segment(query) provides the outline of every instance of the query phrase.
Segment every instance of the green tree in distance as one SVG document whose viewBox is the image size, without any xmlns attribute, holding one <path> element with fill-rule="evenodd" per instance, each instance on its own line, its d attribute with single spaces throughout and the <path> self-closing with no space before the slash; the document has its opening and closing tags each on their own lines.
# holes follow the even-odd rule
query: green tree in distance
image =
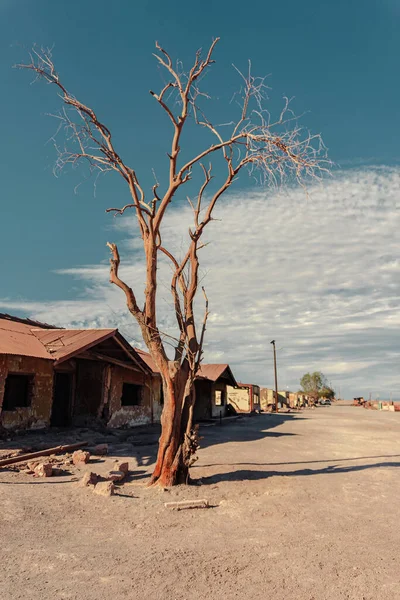
<svg viewBox="0 0 400 600">
<path fill-rule="evenodd" d="M 301 393 L 306 394 L 315 400 L 317 400 L 322 397 L 327 398 L 333 398 L 335 394 L 334 390 L 329 386 L 326 378 L 324 374 L 320 371 L 316 371 L 312 373 L 308 373 L 304 374 L 300 381 Z"/>
</svg>

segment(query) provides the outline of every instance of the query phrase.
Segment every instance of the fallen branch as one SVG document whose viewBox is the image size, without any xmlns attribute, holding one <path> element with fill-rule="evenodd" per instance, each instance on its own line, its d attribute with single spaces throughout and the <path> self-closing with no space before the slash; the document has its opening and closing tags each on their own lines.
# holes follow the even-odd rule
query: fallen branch
<svg viewBox="0 0 400 600">
<path fill-rule="evenodd" d="M 20 462 L 24 462 L 32 459 L 44 456 L 48 456 L 54 454 L 63 453 L 78 449 L 89 444 L 85 441 L 73 444 L 67 445 L 63 445 L 55 447 L 32 453 L 22 455 L 15 457 L 0 460 L 0 468 L 11 464 L 15 464 Z"/>
</svg>

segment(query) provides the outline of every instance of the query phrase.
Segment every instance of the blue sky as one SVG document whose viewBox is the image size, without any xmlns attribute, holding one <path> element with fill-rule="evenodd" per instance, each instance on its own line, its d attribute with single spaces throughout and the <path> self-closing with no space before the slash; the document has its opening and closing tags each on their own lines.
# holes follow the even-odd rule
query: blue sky
<svg viewBox="0 0 400 600">
<path fill-rule="evenodd" d="M 249 265 L 247 286 L 253 292 L 241 301 L 251 304 L 265 327 L 266 344 L 260 339 L 254 345 L 254 331 L 245 326 L 238 330 L 224 316 L 237 309 L 232 301 L 235 290 L 222 285 L 224 265 L 215 280 L 215 295 L 225 300 L 209 329 L 208 359 L 234 362 L 241 380 L 251 378 L 269 385 L 270 337 L 286 337 L 281 304 L 295 306 L 300 295 L 303 304 L 287 316 L 289 327 L 312 305 L 312 322 L 293 331 L 284 340 L 282 382 L 294 388 L 302 369 L 323 369 L 350 393 L 387 395 L 398 384 L 398 357 L 394 333 L 398 334 L 398 249 L 395 239 L 386 240 L 384 235 L 398 219 L 397 193 L 399 158 L 397 139 L 400 128 L 398 58 L 400 54 L 400 0 L 288 1 L 284 3 L 256 0 L 247 7 L 241 2 L 165 2 L 99 1 L 0 0 L 0 56 L 2 135 L 0 162 L 2 216 L 0 223 L 2 285 L 0 291 L 3 306 L 8 312 L 36 315 L 64 324 L 124 324 L 134 338 L 136 334 L 124 316 L 121 299 L 109 291 L 104 263 L 107 259 L 106 240 L 123 241 L 129 254 L 131 230 L 104 213 L 106 207 L 125 203 L 126 191 L 113 175 L 101 180 L 94 199 L 92 181 L 83 183 L 75 195 L 74 188 L 82 179 L 82 172 L 66 173 L 57 179 L 52 174 L 55 153 L 49 140 L 55 129 L 55 122 L 45 115 L 60 107 L 54 90 L 43 84 L 30 85 L 31 75 L 11 68 L 14 63 L 24 60 L 33 43 L 52 46 L 58 70 L 75 95 L 95 108 L 114 133 L 119 150 L 150 184 L 152 166 L 161 178 L 165 172 L 165 151 L 170 128 L 147 91 L 160 87 L 161 79 L 152 54 L 157 39 L 175 56 L 188 65 L 198 47 L 206 47 L 214 36 L 222 37 L 216 52 L 217 63 L 207 78 L 207 87 L 218 99 L 215 110 L 221 116 L 239 82 L 231 63 L 243 68 L 250 57 L 255 74 L 270 74 L 271 107 L 278 107 L 281 95 L 295 96 L 294 107 L 298 114 L 308 110 L 303 122 L 314 132 L 321 132 L 332 160 L 337 164 L 330 193 L 316 189 L 314 211 L 295 192 L 292 200 L 297 217 L 285 233 L 285 210 L 265 191 L 265 233 L 270 241 L 279 222 L 284 253 L 269 245 L 268 272 L 257 278 L 266 263 Z M 261 190 L 244 178 L 227 201 L 241 222 L 240 204 L 245 195 L 257 203 Z M 285 290 L 268 309 L 260 302 L 270 291 L 275 264 L 280 268 L 274 279 Z M 300 246 L 308 250 L 302 260 L 309 266 L 303 275 L 290 259 Z M 331 335 L 335 310 L 348 330 L 339 341 Z M 357 316 L 369 304 L 371 316 L 380 313 L 379 323 Z M 237 332 L 244 346 L 239 350 L 231 336 L 222 334 L 229 327 Z M 332 282 L 320 275 L 333 256 L 337 261 L 331 268 Z M 347 244 L 347 234 L 365 245 L 365 253 Z M 256 237 L 261 245 L 250 250 L 255 254 L 266 246 L 262 230 Z M 342 280 L 333 276 L 349 269 L 349 263 L 356 268 Z M 357 278 L 370 269 L 373 274 L 367 283 Z M 303 354 L 305 339 L 314 340 L 308 354 Z M 356 312 L 348 309 L 361 297 L 365 299 Z M 329 244 L 319 237 L 322 222 Z M 301 285 L 307 277 L 309 296 Z M 394 317 L 385 325 L 388 309 Z M 196 141 L 187 140 L 189 151 Z M 255 233 L 250 226 L 246 238 Z M 300 237 L 307 230 L 307 241 Z"/>
</svg>

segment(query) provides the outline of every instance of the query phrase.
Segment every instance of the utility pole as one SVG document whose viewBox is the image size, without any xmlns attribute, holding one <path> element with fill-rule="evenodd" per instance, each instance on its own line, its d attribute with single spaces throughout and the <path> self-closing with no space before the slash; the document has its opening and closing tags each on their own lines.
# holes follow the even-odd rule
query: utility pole
<svg viewBox="0 0 400 600">
<path fill-rule="evenodd" d="M 270 342 L 273 346 L 274 360 L 274 365 L 275 385 L 275 411 L 277 414 L 278 410 L 278 390 L 277 371 L 276 352 L 275 339 Z"/>
</svg>

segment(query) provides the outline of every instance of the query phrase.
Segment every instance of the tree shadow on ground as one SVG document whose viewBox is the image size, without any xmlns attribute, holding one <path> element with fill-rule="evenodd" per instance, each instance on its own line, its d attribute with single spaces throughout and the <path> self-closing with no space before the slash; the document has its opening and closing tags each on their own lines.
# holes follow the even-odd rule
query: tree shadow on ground
<svg viewBox="0 0 400 600">
<path fill-rule="evenodd" d="M 249 416 L 239 417 L 235 420 L 222 421 L 222 425 L 218 424 L 208 428 L 200 426 L 201 448 L 205 448 L 219 444 L 231 442 L 244 442 L 255 441 L 271 437 L 281 437 L 297 435 L 296 433 L 269 431 L 283 424 L 288 421 L 299 420 L 304 420 L 305 417 L 301 414 L 289 413 L 280 413 L 276 414 L 256 414 Z"/>
<path fill-rule="evenodd" d="M 222 466 L 229 467 L 250 465 L 257 466 L 273 466 L 296 465 L 324 463 L 333 462 L 337 463 L 342 462 L 347 462 L 359 460 L 385 459 L 388 458 L 399 458 L 400 454 L 393 455 L 386 455 L 366 456 L 362 456 L 345 458 L 323 459 L 307 461 L 271 462 L 266 463 L 260 462 L 246 462 L 224 463 L 220 463 L 202 464 L 201 467 L 218 467 L 216 466 L 224 467 Z"/>
<path fill-rule="evenodd" d="M 275 415 L 257 415 L 239 417 L 235 420 L 227 419 L 226 421 L 222 420 L 222 424 L 199 424 L 200 447 L 200 451 L 211 446 L 233 442 L 244 442 L 255 441 L 268 438 L 277 438 L 299 435 L 295 433 L 274 431 L 269 430 L 281 425 L 286 421 L 295 419 L 300 420 L 304 419 L 303 415 L 290 413 L 284 413 Z M 129 454 L 137 461 L 138 466 L 149 466 L 156 459 L 158 447 L 158 437 L 153 439 L 153 444 L 144 444 L 148 438 L 145 433 L 138 435 L 139 444 L 133 442 L 133 447 Z M 144 445 L 140 445 L 141 440 Z"/>
<path fill-rule="evenodd" d="M 27 452 L 82 441 L 88 442 L 88 449 L 96 444 L 109 443 L 109 456 L 132 458 L 136 463 L 138 467 L 150 467 L 155 461 L 158 448 L 158 441 L 160 433 L 160 425 L 156 424 L 128 429 L 73 428 L 51 429 L 39 432 L 25 432 L 10 439 L 0 443 L 0 450 L 11 450 L 22 447 Z M 288 421 L 306 419 L 305 413 L 289 413 L 267 414 L 258 414 L 239 416 L 235 419 L 231 418 L 210 424 L 199 424 L 200 450 L 219 444 L 255 441 L 267 438 L 273 438 L 278 440 L 282 437 L 298 435 L 294 433 L 275 431 L 270 431 Z M 90 463 L 102 463 L 102 457 L 92 456 Z M 143 476 L 138 472 L 135 478 L 139 479 Z"/>
<path fill-rule="evenodd" d="M 206 485 L 215 484 L 223 482 L 263 480 L 273 477 L 293 477 L 348 473 L 366 470 L 376 468 L 396 468 L 400 467 L 400 462 L 381 462 L 364 465 L 357 465 L 337 467 L 336 465 L 331 465 L 327 467 L 319 469 L 303 469 L 288 471 L 274 471 L 248 470 L 240 470 L 223 473 L 214 474 L 209 476 L 199 478 L 202 484 Z"/>
</svg>

